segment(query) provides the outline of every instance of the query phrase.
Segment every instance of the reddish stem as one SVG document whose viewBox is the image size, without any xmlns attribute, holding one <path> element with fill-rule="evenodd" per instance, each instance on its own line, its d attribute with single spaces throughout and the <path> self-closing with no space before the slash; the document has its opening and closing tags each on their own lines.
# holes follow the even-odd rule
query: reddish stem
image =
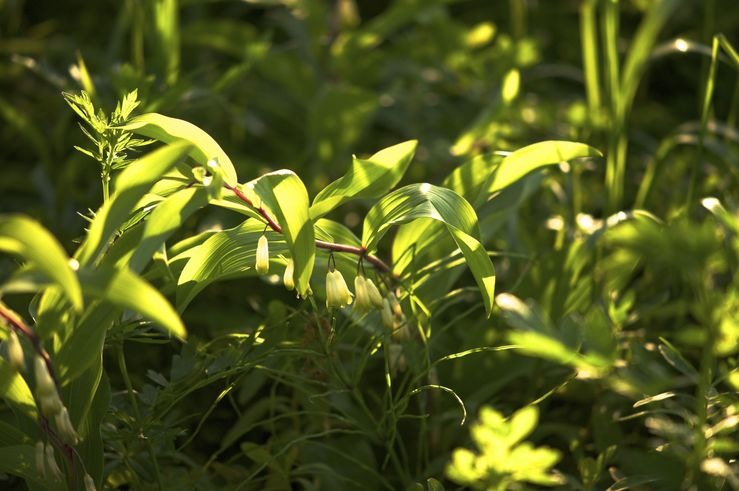
<svg viewBox="0 0 739 491">
<path fill-rule="evenodd" d="M 337 252 L 343 252 L 357 255 L 365 259 L 378 270 L 387 273 L 392 274 L 391 268 L 386 263 L 376 256 L 367 253 L 367 248 L 363 246 L 355 246 L 344 244 L 332 243 L 320 240 L 315 240 L 316 247 Z M 231 191 L 240 199 L 245 203 L 255 209 L 265 220 L 270 228 L 275 232 L 282 233 L 282 228 L 269 214 L 264 207 L 258 207 L 236 186 L 225 184 L 224 186 Z"/>
</svg>

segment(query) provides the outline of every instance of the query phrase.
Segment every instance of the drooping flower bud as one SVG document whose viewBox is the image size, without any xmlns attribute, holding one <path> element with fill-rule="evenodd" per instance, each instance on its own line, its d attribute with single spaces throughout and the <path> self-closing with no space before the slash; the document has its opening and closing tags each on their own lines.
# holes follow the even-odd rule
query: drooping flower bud
<svg viewBox="0 0 739 491">
<path fill-rule="evenodd" d="M 285 287 L 288 291 L 292 291 L 295 287 L 294 276 L 294 262 L 292 258 L 290 258 L 287 263 L 283 277 L 283 283 Z"/>
<path fill-rule="evenodd" d="M 67 444 L 74 445 L 78 444 L 79 438 L 70 420 L 68 411 L 66 407 L 62 407 L 61 410 L 56 413 L 55 417 L 55 421 L 58 433 Z"/>
<path fill-rule="evenodd" d="M 329 309 L 334 308 L 339 308 L 352 303 L 352 295 L 347 286 L 342 274 L 337 270 L 327 272 L 326 283 L 326 304 Z"/>
<path fill-rule="evenodd" d="M 57 479 L 62 479 L 62 474 L 60 468 L 59 468 L 55 458 L 54 446 L 48 443 L 45 447 L 46 466 L 50 472 L 51 476 Z"/>
<path fill-rule="evenodd" d="M 52 416 L 58 413 L 63 406 L 60 398 L 57 392 L 56 386 L 48 371 L 45 361 L 40 356 L 36 356 L 34 360 L 34 370 L 36 385 L 37 397 L 41 407 L 42 413 L 47 416 Z"/>
<path fill-rule="evenodd" d="M 269 249 L 267 237 L 264 234 L 259 238 L 258 242 L 256 254 L 256 271 L 261 275 L 267 274 L 269 270 Z"/>
<path fill-rule="evenodd" d="M 367 278 L 366 281 L 367 290 L 372 304 L 378 310 L 383 308 L 383 298 L 378 289 L 371 279 Z"/>
<path fill-rule="evenodd" d="M 90 475 L 86 473 L 84 476 L 83 481 L 85 489 L 85 491 L 97 491 L 97 489 L 95 483 L 93 479 Z"/>
<path fill-rule="evenodd" d="M 12 368 L 17 371 L 23 371 L 25 368 L 25 362 L 23 350 L 17 335 L 13 329 L 10 329 L 7 340 L 7 344 L 8 360 Z"/>
<path fill-rule="evenodd" d="M 40 476 L 46 476 L 45 457 L 45 447 L 43 441 L 38 441 L 35 446 L 35 464 L 37 472 Z"/>
<path fill-rule="evenodd" d="M 410 324 L 406 322 L 397 322 L 393 330 L 392 335 L 392 339 L 397 342 L 403 342 L 408 341 L 413 338 L 412 332 Z"/>
<path fill-rule="evenodd" d="M 360 314 L 365 313 L 371 310 L 372 305 L 367 287 L 366 278 L 359 273 L 355 278 L 355 290 L 356 300 L 354 304 L 353 309 Z"/>
</svg>

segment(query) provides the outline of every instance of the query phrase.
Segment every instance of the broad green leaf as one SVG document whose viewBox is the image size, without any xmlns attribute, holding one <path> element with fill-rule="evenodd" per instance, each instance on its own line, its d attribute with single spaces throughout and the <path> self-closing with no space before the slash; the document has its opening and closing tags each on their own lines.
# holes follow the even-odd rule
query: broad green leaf
<svg viewBox="0 0 739 491">
<path fill-rule="evenodd" d="M 359 247 L 361 243 L 360 239 L 346 226 L 338 222 L 323 218 L 320 218 L 315 223 L 315 231 L 317 239 L 329 242 L 345 244 Z"/>
<path fill-rule="evenodd" d="M 145 136 L 169 143 L 182 139 L 190 143 L 192 147 L 188 149 L 189 155 L 200 164 L 204 165 L 211 159 L 216 159 L 222 170 L 226 183 L 233 186 L 237 183 L 237 177 L 235 169 L 230 159 L 214 139 L 204 131 L 195 125 L 183 120 L 169 117 L 156 113 L 147 113 L 131 119 L 122 129 L 132 131 Z"/>
<path fill-rule="evenodd" d="M 79 275 L 85 293 L 104 300 L 120 308 L 131 309 L 159 325 L 175 336 L 185 338 L 187 334 L 184 326 L 177 313 L 167 300 L 153 287 L 137 275 L 126 268 L 115 269 L 106 265 L 103 265 L 94 271 L 84 269 L 80 270 Z"/>
<path fill-rule="evenodd" d="M 178 310 L 182 311 L 196 295 L 201 290 L 214 281 L 245 276 L 256 276 L 255 266 L 257 242 L 264 230 L 264 224 L 254 220 L 248 220 L 237 227 L 216 233 L 211 236 L 200 245 L 194 248 L 178 279 L 177 298 Z M 271 262 L 276 261 L 279 254 L 285 254 L 289 251 L 282 235 L 267 231 Z"/>
<path fill-rule="evenodd" d="M 417 145 L 417 140 L 411 140 L 384 149 L 365 160 L 354 158 L 350 169 L 346 174 L 323 189 L 315 198 L 310 210 L 311 219 L 317 219 L 347 201 L 357 198 L 374 198 L 379 197 L 390 191 L 400 180 L 406 171 L 414 155 Z"/>
<path fill-rule="evenodd" d="M 149 216 L 144 224 L 143 235 L 132 255 L 129 265 L 132 271 L 140 273 L 154 254 L 174 232 L 181 228 L 184 223 L 194 212 L 208 204 L 208 190 L 201 187 L 190 187 L 177 192 L 159 204 Z"/>
<path fill-rule="evenodd" d="M 252 189 L 254 193 L 280 225 L 291 256 L 294 262 L 294 276 L 297 293 L 303 296 L 307 294 L 315 260 L 315 243 L 313 223 L 309 216 L 309 200 L 307 191 L 303 183 L 295 173 L 289 170 L 279 170 L 265 175 L 248 183 L 245 187 Z"/>
<path fill-rule="evenodd" d="M 375 249 L 379 241 L 391 226 L 421 218 L 427 218 L 442 222 L 462 252 L 483 296 L 486 312 L 490 314 L 492 309 L 495 281 L 495 273 L 491 260 L 479 240 L 480 235 L 476 215 L 471 205 L 463 198 L 451 190 L 425 183 L 406 186 L 390 193 L 372 207 L 365 218 L 362 244 L 370 251 Z"/>
<path fill-rule="evenodd" d="M 487 188 L 487 193 L 491 194 L 508 186 L 530 172 L 543 166 L 557 164 L 577 158 L 603 156 L 598 150 L 586 144 L 567 141 L 557 141 L 553 140 L 535 143 L 517 150 L 505 157 L 498 167 L 493 172 L 493 176 Z"/>
<path fill-rule="evenodd" d="M 35 418 L 36 408 L 35 402 L 32 394 L 25 380 L 20 373 L 13 369 L 10 365 L 4 358 L 0 357 L 0 396 L 33 418 Z"/>
<path fill-rule="evenodd" d="M 0 421 L 0 447 L 4 447 L 8 446 L 21 444 L 29 440 L 29 437 L 17 427 L 4 421 Z"/>
<path fill-rule="evenodd" d="M 51 280 L 58 284 L 72 304 L 77 309 L 82 309 L 83 299 L 79 283 L 70 265 L 67 255 L 62 247 L 51 234 L 38 223 L 24 216 L 13 214 L 11 215 L 0 215 L 0 250 L 19 255 L 31 263 Z"/>
<path fill-rule="evenodd" d="M 120 226 L 126 222 L 136 205 L 157 180 L 184 156 L 191 146 L 188 142 L 179 141 L 152 152 L 130 164 L 118 177 L 113 195 L 98 211 L 90 226 L 87 237 L 77 254 L 77 258 L 83 266 L 94 261 Z"/>
</svg>

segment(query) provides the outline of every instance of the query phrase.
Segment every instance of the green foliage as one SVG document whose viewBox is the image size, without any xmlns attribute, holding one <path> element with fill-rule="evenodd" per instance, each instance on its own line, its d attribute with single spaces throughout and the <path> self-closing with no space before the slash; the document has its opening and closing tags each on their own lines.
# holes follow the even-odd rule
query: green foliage
<svg viewBox="0 0 739 491">
<path fill-rule="evenodd" d="M 452 460 L 446 470 L 447 475 L 455 482 L 469 486 L 474 489 L 495 490 L 512 489 L 515 484 L 525 482 L 547 486 L 555 486 L 564 482 L 562 476 L 552 472 L 551 468 L 562 458 L 558 451 L 545 447 L 536 447 L 523 440 L 533 432 L 538 422 L 538 409 L 534 406 L 528 406 L 517 411 L 507 420 L 498 412 L 487 406 L 481 409 L 479 422 L 471 426 L 471 434 L 479 453 L 475 453 L 466 449 L 456 449 L 452 455 Z"/>
<path fill-rule="evenodd" d="M 62 8 L 53 2 L 0 2 L 0 86 L 0 154 L 0 489 L 407 489 L 436 491 L 446 489 L 738 489 L 739 331 L 739 174 L 737 21 L 731 0 L 687 1 L 470 2 L 411 0 L 283 0 L 235 2 L 128 1 L 113 5 L 73 1 Z M 467 413 L 480 415 L 469 427 Z"/>
</svg>

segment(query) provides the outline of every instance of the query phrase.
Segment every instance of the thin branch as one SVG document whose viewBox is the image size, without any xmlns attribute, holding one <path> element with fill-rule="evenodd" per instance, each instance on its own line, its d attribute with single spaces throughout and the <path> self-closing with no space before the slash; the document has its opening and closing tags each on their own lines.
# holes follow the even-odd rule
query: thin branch
<svg viewBox="0 0 739 491">
<path fill-rule="evenodd" d="M 375 267 L 379 271 L 392 275 L 392 271 L 390 267 L 378 257 L 367 253 L 367 248 L 363 246 L 354 246 L 346 244 L 333 243 L 320 240 L 315 240 L 316 247 L 337 252 L 341 252 L 354 254 L 364 259 Z M 268 226 L 275 232 L 282 233 L 282 228 L 270 215 L 263 206 L 258 207 L 236 186 L 232 186 L 228 184 L 223 185 L 235 194 L 242 201 L 256 210 L 265 220 Z"/>
</svg>

